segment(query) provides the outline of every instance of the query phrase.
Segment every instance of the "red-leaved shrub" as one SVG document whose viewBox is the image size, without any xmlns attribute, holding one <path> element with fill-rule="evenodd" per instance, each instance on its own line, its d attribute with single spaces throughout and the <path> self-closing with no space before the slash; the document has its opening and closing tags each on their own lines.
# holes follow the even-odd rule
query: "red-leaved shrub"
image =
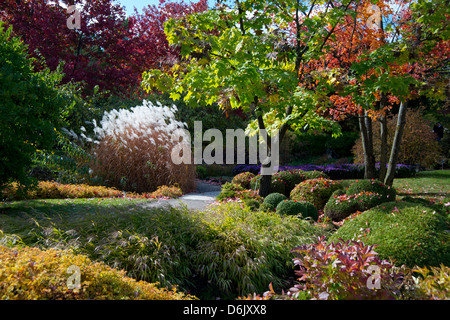
<svg viewBox="0 0 450 320">
<path fill-rule="evenodd" d="M 331 300 L 352 299 L 395 299 L 401 296 L 400 289 L 404 274 L 400 272 L 395 272 L 396 268 L 388 261 L 380 259 L 374 250 L 375 246 L 371 245 L 367 246 L 361 241 L 342 241 L 327 243 L 322 236 L 316 243 L 300 246 L 292 251 L 295 255 L 294 264 L 300 268 L 296 272 L 300 282 L 288 291 L 293 295 L 300 291 L 307 291 L 309 295 L 317 299 Z"/>
</svg>

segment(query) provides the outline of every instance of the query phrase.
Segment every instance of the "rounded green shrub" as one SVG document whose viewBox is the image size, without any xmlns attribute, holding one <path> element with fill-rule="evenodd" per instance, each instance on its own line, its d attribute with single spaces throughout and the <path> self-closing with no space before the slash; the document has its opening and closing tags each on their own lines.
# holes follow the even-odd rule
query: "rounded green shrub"
<svg viewBox="0 0 450 320">
<path fill-rule="evenodd" d="M 378 193 L 379 194 L 388 201 L 394 201 L 396 196 L 396 192 L 395 188 L 388 186 L 377 180 L 373 179 L 369 180 L 368 178 L 363 180 L 358 180 L 350 185 L 346 190 L 346 194 L 349 195 L 358 194 L 365 191 L 368 192 Z"/>
<path fill-rule="evenodd" d="M 217 197 L 218 200 L 224 200 L 230 198 L 235 198 L 237 197 L 237 193 L 245 190 L 243 187 L 237 184 L 231 183 L 226 183 L 222 185 L 220 194 Z"/>
<path fill-rule="evenodd" d="M 285 184 L 283 180 L 278 178 L 277 176 L 273 175 L 271 179 L 271 193 L 275 192 L 285 194 Z M 251 179 L 249 185 L 250 189 L 253 190 L 258 190 L 260 185 L 261 175 L 257 175 Z"/>
<path fill-rule="evenodd" d="M 259 201 L 255 199 L 246 199 L 244 202 L 244 203 L 250 210 L 254 211 L 259 209 L 260 205 L 261 205 Z"/>
<path fill-rule="evenodd" d="M 338 189 L 342 188 L 341 184 L 336 181 L 324 178 L 318 178 L 316 179 L 309 179 L 304 181 L 300 183 L 291 191 L 290 196 L 292 200 L 300 201 L 304 201 L 312 203 L 317 209 L 322 209 L 330 197 L 332 193 Z"/>
<path fill-rule="evenodd" d="M 279 203 L 287 199 L 287 198 L 284 194 L 278 193 L 271 193 L 265 197 L 264 202 L 266 204 L 273 210 L 275 210 L 275 209 Z"/>
<path fill-rule="evenodd" d="M 299 202 L 292 200 L 285 200 L 281 202 L 280 202 L 276 208 L 276 212 L 281 215 L 301 215 L 304 209 L 303 205 Z"/>
<path fill-rule="evenodd" d="M 318 211 L 312 203 L 306 202 L 299 202 L 292 200 L 284 200 L 278 204 L 276 208 L 276 212 L 281 215 L 301 215 L 303 219 L 309 217 L 317 221 L 318 217 Z"/>
<path fill-rule="evenodd" d="M 312 179 L 322 178 L 326 179 L 330 179 L 330 177 L 326 174 L 320 171 L 314 170 L 312 171 L 303 171 L 302 174 L 304 175 L 305 179 L 305 180 Z"/>
<path fill-rule="evenodd" d="M 265 203 L 264 202 L 260 205 L 259 210 L 259 211 L 263 211 L 266 212 L 271 211 L 275 211 L 276 208 L 272 208 L 274 207 L 267 203 Z"/>
<path fill-rule="evenodd" d="M 274 177 L 276 177 L 284 182 L 284 186 L 285 188 L 284 193 L 288 198 L 290 194 L 290 193 L 295 186 L 299 183 L 305 180 L 306 178 L 304 174 L 304 171 L 299 169 L 292 169 L 294 170 L 281 171 L 277 173 L 274 174 Z"/>
<path fill-rule="evenodd" d="M 255 177 L 255 174 L 254 174 L 250 172 L 243 172 L 234 176 L 231 182 L 231 183 L 239 185 L 246 189 L 249 189 L 250 187 L 250 183 L 251 179 Z"/>
<path fill-rule="evenodd" d="M 347 221 L 330 237 L 329 241 L 360 239 L 367 245 L 377 245 L 376 250 L 383 259 L 392 259 L 397 266 L 404 264 L 410 267 L 416 266 L 437 266 L 442 264 L 450 267 L 450 235 L 447 230 L 450 222 L 447 216 L 429 206 L 410 202 L 399 201 L 395 202 L 388 202 L 366 211 Z"/>
<path fill-rule="evenodd" d="M 346 197 L 345 193 L 343 194 L 333 194 L 327 202 L 324 208 L 324 214 L 332 220 L 335 221 L 340 221 L 351 215 L 353 213 L 357 212 L 359 208 L 358 203 L 353 200 L 355 199 Z"/>
<path fill-rule="evenodd" d="M 393 201 L 395 200 L 396 192 L 394 188 L 385 185 L 379 181 L 375 180 L 358 180 L 350 185 L 344 193 L 344 191 L 334 192 L 327 202 L 324 208 L 324 214 L 334 221 L 340 221 L 358 211 L 364 211 L 386 202 Z"/>
</svg>

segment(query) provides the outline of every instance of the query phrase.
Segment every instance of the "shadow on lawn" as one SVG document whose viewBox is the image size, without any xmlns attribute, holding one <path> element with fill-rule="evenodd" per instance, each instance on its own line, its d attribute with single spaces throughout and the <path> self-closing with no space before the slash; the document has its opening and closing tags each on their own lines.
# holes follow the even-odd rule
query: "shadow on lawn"
<svg viewBox="0 0 450 320">
<path fill-rule="evenodd" d="M 426 171 L 420 172 L 415 176 L 410 178 L 413 179 L 433 178 L 440 179 L 449 179 L 450 181 L 450 170 L 443 170 L 445 171 L 440 170 L 436 170 L 434 171 Z"/>
<path fill-rule="evenodd" d="M 426 193 L 397 193 L 398 196 L 445 196 L 443 197 L 447 196 L 450 197 L 450 193 L 446 192 L 436 193 L 428 193 L 424 192 Z"/>
</svg>

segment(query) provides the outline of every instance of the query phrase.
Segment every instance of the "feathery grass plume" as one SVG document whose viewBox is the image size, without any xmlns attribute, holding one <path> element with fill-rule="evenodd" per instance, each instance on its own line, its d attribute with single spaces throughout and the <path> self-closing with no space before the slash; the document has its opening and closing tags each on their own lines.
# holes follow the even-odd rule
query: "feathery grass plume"
<svg viewBox="0 0 450 320">
<path fill-rule="evenodd" d="M 191 191 L 195 185 L 195 167 L 191 164 L 174 164 L 171 158 L 172 147 L 184 143 L 189 144 L 188 148 L 190 149 L 190 138 L 184 130 L 187 125 L 175 119 L 176 106 L 168 107 L 159 103 L 155 105 L 145 100 L 142 106 L 137 106 L 129 110 L 125 109 L 115 110 L 105 113 L 99 125 L 94 121 L 94 132 L 96 136 L 93 149 L 95 161 L 92 165 L 93 174 L 103 177 L 105 184 L 124 190 L 138 192 L 150 192 L 156 190 L 158 186 L 178 184 L 183 191 Z M 174 139 L 176 137 L 181 137 L 182 141 Z"/>
</svg>

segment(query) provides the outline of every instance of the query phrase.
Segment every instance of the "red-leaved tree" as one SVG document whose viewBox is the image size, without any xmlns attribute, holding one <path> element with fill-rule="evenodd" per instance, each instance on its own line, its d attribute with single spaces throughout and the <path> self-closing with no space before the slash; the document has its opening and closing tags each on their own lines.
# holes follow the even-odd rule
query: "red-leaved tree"
<svg viewBox="0 0 450 320">
<path fill-rule="evenodd" d="M 135 95 L 139 91 L 142 72 L 150 68 L 154 68 L 176 58 L 177 52 L 168 48 L 163 29 L 163 23 L 169 18 L 175 18 L 190 13 L 207 9 L 206 0 L 191 4 L 168 2 L 161 0 L 159 6 L 148 6 L 143 13 L 128 17 L 122 6 L 110 0 L 73 1 L 61 0 L 3 0 L 0 4 L 0 19 L 13 27 L 14 34 L 20 36 L 28 47 L 30 55 L 41 58 L 41 65 L 46 64 L 51 70 L 55 70 L 59 64 L 63 62 L 64 82 L 84 80 L 88 94 L 96 86 L 105 91 L 123 96 Z M 67 21 L 73 13 L 68 13 L 67 8 L 74 3 L 80 15 L 80 29 L 68 28 Z"/>
</svg>

